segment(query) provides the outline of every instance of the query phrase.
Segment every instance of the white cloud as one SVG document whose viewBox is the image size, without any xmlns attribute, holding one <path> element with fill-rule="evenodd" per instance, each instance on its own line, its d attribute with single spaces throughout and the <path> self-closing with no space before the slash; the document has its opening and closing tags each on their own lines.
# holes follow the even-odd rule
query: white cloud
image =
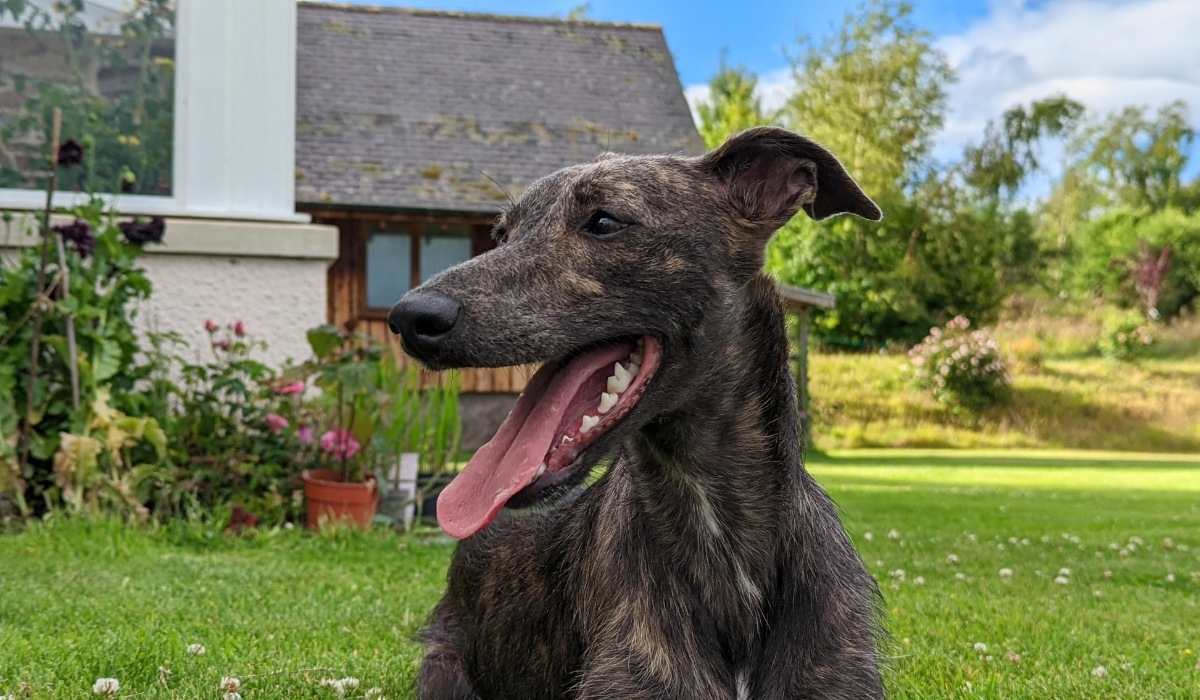
<svg viewBox="0 0 1200 700">
<path fill-rule="evenodd" d="M 1004 0 L 992 3 L 992 13 L 957 35 L 944 36 L 937 42 L 959 74 L 959 82 L 950 89 L 951 114 L 938 141 L 937 156 L 944 158 L 957 157 L 966 142 L 979 141 L 987 121 L 1010 107 L 1062 92 L 1100 114 L 1131 104 L 1157 106 L 1180 98 L 1190 103 L 1193 121 L 1200 122 L 1200 3 L 1195 0 L 1052 0 L 1034 8 L 1019 0 Z"/>
</svg>

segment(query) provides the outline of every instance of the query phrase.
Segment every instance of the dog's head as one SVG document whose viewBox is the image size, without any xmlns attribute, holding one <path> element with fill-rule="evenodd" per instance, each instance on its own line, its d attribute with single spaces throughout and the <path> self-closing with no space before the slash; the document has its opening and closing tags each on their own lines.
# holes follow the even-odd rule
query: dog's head
<svg viewBox="0 0 1200 700">
<path fill-rule="evenodd" d="M 464 538 L 485 527 L 506 504 L 526 505 L 578 484 L 591 464 L 643 425 L 686 401 L 709 336 L 727 319 L 735 294 L 762 270 L 764 247 L 772 233 L 801 210 L 817 220 L 848 212 L 877 221 L 882 214 L 828 151 L 811 141 L 779 128 L 760 127 L 740 133 L 703 157 L 605 155 L 589 164 L 565 168 L 534 183 L 494 225 L 498 248 L 441 273 L 404 296 L 388 316 L 391 329 L 401 335 L 405 350 L 430 368 L 491 367 L 544 362 L 493 439 L 481 449 L 439 498 L 438 519 L 449 534 Z"/>
</svg>

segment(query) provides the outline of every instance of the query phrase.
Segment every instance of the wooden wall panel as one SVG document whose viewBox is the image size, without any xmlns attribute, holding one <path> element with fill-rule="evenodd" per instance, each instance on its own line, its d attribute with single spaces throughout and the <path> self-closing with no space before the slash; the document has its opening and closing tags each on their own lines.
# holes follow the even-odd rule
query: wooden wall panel
<svg viewBox="0 0 1200 700">
<path fill-rule="evenodd" d="M 339 258 L 329 267 L 327 278 L 327 320 L 332 324 L 345 327 L 352 322 L 355 329 L 393 347 L 402 368 L 416 364 L 414 360 L 402 352 L 398 338 L 389 331 L 385 320 L 377 313 L 365 313 L 365 240 L 370 227 L 392 220 L 399 221 L 430 220 L 428 216 L 417 219 L 387 214 L 364 214 L 342 211 L 312 211 L 314 222 L 338 226 L 340 236 Z M 524 389 L 537 366 L 520 366 L 491 369 L 469 369 L 461 372 L 460 391 L 466 393 L 487 393 L 518 392 Z M 490 239 L 485 235 L 491 226 L 480 223 L 477 227 L 473 250 L 477 254 L 490 248 Z M 441 381 L 440 373 L 422 370 L 422 381 L 426 386 Z"/>
</svg>

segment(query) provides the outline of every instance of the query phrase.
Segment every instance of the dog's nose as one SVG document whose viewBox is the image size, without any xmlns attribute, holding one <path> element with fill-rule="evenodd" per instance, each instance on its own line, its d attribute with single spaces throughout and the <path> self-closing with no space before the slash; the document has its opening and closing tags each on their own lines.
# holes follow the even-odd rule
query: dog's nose
<svg viewBox="0 0 1200 700">
<path fill-rule="evenodd" d="M 437 351 L 458 322 L 462 307 L 458 301 L 437 292 L 414 290 L 403 297 L 388 313 L 387 322 L 392 332 L 401 336 L 404 349 L 419 359 L 425 359 Z"/>
</svg>

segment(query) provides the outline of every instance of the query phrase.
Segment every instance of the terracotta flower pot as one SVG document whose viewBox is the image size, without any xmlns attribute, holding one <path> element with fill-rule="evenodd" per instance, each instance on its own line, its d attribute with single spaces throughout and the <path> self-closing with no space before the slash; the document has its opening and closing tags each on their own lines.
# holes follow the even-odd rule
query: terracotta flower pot
<svg viewBox="0 0 1200 700">
<path fill-rule="evenodd" d="M 348 520 L 367 530 L 373 522 L 379 500 L 376 478 L 369 474 L 364 483 L 342 483 L 340 471 L 320 469 L 303 471 L 303 477 L 308 529 L 317 529 L 322 520 Z"/>
</svg>

